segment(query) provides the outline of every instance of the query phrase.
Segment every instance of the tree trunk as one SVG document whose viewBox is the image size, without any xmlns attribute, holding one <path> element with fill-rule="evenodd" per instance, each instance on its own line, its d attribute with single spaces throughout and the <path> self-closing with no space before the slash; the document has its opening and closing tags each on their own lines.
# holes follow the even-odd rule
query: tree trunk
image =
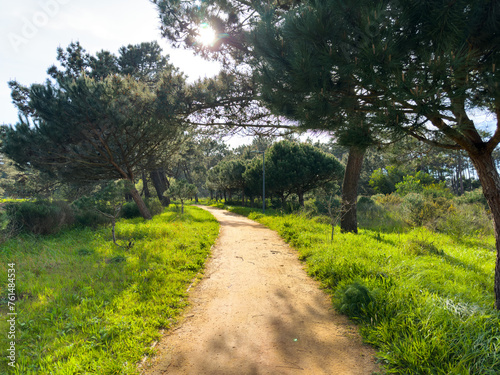
<svg viewBox="0 0 500 375">
<path fill-rule="evenodd" d="M 144 202 L 139 193 L 135 187 L 132 187 L 129 193 L 131 195 L 139 210 L 139 211 L 144 219 L 148 220 L 152 219 L 151 213 Z"/>
<path fill-rule="evenodd" d="M 143 187 L 144 197 L 147 199 L 151 198 L 151 194 L 149 188 L 147 180 L 147 176 L 145 171 L 142 172 L 142 177 Z"/>
<path fill-rule="evenodd" d="M 298 192 L 297 195 L 298 195 L 299 203 L 301 207 L 304 207 L 304 193 L 302 192 Z"/>
<path fill-rule="evenodd" d="M 348 232 L 357 233 L 357 208 L 358 186 L 364 156 L 366 149 L 358 148 L 351 145 L 349 152 L 343 183 L 342 190 L 341 219 L 341 232 Z"/>
<path fill-rule="evenodd" d="M 245 194 L 243 188 L 242 191 L 242 206 L 245 206 Z"/>
<path fill-rule="evenodd" d="M 169 188 L 169 183 L 167 179 L 163 168 L 160 168 L 150 172 L 150 176 L 154 187 L 157 193 L 157 195 L 163 207 L 168 207 L 170 203 L 170 198 L 163 195 L 165 191 Z"/>
<path fill-rule="evenodd" d="M 462 164 L 462 156 L 459 150 L 458 161 L 458 176 L 460 183 L 460 195 L 464 195 L 464 188 Z"/>
<path fill-rule="evenodd" d="M 500 177 L 496 168 L 492 155 L 487 153 L 477 154 L 468 153 L 475 167 L 481 183 L 484 195 L 488 203 L 493 218 L 497 252 L 494 282 L 495 304 L 496 309 L 500 311 Z"/>
</svg>

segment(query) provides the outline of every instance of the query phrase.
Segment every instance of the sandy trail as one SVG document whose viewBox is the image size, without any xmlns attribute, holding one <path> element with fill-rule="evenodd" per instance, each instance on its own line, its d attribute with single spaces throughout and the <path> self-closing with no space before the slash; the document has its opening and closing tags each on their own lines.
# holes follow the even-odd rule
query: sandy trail
<svg viewBox="0 0 500 375">
<path fill-rule="evenodd" d="M 336 374 L 370 374 L 380 371 L 373 358 L 375 351 L 362 343 L 353 324 L 332 310 L 329 298 L 319 287 L 318 283 L 308 277 L 296 253 L 273 231 L 244 217 L 219 209 L 203 207 L 213 214 L 221 224 L 221 230 L 203 279 L 190 293 L 190 308 L 186 313 L 183 323 L 164 337 L 158 345 L 159 354 L 144 374 L 151 375 L 166 374 L 221 375 Z"/>
</svg>

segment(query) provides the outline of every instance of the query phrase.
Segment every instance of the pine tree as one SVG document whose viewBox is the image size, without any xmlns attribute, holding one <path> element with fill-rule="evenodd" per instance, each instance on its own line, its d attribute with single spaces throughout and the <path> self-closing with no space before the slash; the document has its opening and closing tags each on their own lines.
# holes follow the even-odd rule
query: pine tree
<svg viewBox="0 0 500 375">
<path fill-rule="evenodd" d="M 182 78 L 174 79 L 169 76 L 161 82 L 156 92 L 130 77 L 114 75 L 101 80 L 97 80 L 84 76 L 75 79 L 59 78 L 56 84 L 49 82 L 43 85 L 33 85 L 29 92 L 29 105 L 31 116 L 7 130 L 1 150 L 21 166 L 32 166 L 64 181 L 73 182 L 82 182 L 123 179 L 134 182 L 137 173 L 146 166 L 150 169 L 157 167 L 159 161 L 155 156 L 164 148 L 171 148 L 171 144 L 178 142 L 183 129 L 182 114 L 184 108 Z M 148 219 L 152 216 L 132 183 L 130 192 L 144 218 Z"/>
<path fill-rule="evenodd" d="M 385 132 L 410 135 L 423 142 L 447 149 L 465 150 L 475 167 L 493 216 L 497 241 L 497 261 L 495 275 L 496 308 L 500 309 L 500 177 L 493 161 L 492 153 L 500 141 L 500 76 L 497 67 L 500 62 L 500 6 L 498 1 L 486 0 L 475 1 L 459 0 L 449 3 L 437 0 L 419 1 L 400 1 L 396 0 L 370 1 L 313 0 L 281 18 L 274 12 L 269 13 L 256 33 L 255 43 L 263 43 L 261 51 L 272 50 L 275 54 L 265 53 L 265 60 L 293 60 L 286 69 L 294 79 L 311 82 L 312 89 L 303 108 L 309 113 L 323 106 L 330 106 L 340 113 L 356 112 L 370 118 L 371 132 L 379 136 Z M 478 130 L 472 116 L 473 109 L 491 113 L 497 118 L 497 126 L 493 136 L 484 138 Z"/>
</svg>

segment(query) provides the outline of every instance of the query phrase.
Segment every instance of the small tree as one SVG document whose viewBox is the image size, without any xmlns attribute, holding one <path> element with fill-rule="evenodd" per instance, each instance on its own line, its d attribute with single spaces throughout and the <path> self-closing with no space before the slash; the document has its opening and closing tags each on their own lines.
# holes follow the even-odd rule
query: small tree
<svg viewBox="0 0 500 375">
<path fill-rule="evenodd" d="M 73 203 L 73 205 L 80 209 L 91 209 L 97 212 L 111 221 L 112 229 L 112 237 L 113 243 L 117 246 L 119 246 L 116 240 L 115 230 L 116 222 L 120 215 L 122 207 L 125 203 L 125 193 L 130 191 L 130 182 L 123 180 L 110 182 L 100 187 L 92 194 L 82 197 Z M 132 243 L 130 240 L 128 248 Z"/>
<path fill-rule="evenodd" d="M 176 180 L 171 183 L 170 187 L 167 191 L 166 194 L 181 201 L 181 214 L 185 213 L 184 212 L 184 201 L 187 199 L 192 198 L 198 193 L 198 189 L 194 184 L 190 184 L 185 180 Z"/>
</svg>

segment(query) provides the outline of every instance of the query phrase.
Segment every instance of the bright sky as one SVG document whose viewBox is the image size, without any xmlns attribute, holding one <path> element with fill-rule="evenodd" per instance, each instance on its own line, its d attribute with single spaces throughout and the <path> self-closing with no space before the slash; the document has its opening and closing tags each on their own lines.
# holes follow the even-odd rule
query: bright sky
<svg viewBox="0 0 500 375">
<path fill-rule="evenodd" d="M 184 50 L 170 48 L 168 42 L 160 36 L 158 13 L 154 5 L 148 0 L 24 0 L 20 1 L 0 0 L 0 124 L 14 124 L 17 120 L 17 111 L 12 103 L 7 82 L 14 79 L 25 85 L 43 82 L 47 77 L 46 70 L 56 62 L 56 49 L 60 46 L 65 48 L 73 41 L 79 41 L 86 50 L 92 54 L 103 49 L 116 53 L 120 46 L 148 41 L 157 40 L 165 52 L 170 54 L 172 63 L 186 73 L 191 80 L 205 76 L 214 76 L 220 67 L 214 62 L 208 62 Z M 495 121 L 491 116 L 477 113 L 474 120 L 486 127 Z M 247 143 L 251 140 L 247 137 L 233 137 L 231 144 Z"/>
<path fill-rule="evenodd" d="M 0 124 L 14 124 L 17 120 L 17 111 L 11 101 L 10 92 L 7 82 L 14 79 L 25 85 L 43 82 L 47 77 L 46 70 L 56 62 L 56 49 L 60 46 L 65 48 L 73 41 L 79 41 L 86 50 L 92 54 L 103 49 L 116 53 L 120 46 L 156 40 L 171 57 L 171 62 L 185 72 L 191 80 L 201 77 L 215 75 L 219 69 L 216 63 L 206 61 L 187 51 L 170 48 L 167 41 L 160 36 L 158 13 L 154 5 L 147 0 L 24 0 L 20 1 L 0 0 Z"/>
</svg>

